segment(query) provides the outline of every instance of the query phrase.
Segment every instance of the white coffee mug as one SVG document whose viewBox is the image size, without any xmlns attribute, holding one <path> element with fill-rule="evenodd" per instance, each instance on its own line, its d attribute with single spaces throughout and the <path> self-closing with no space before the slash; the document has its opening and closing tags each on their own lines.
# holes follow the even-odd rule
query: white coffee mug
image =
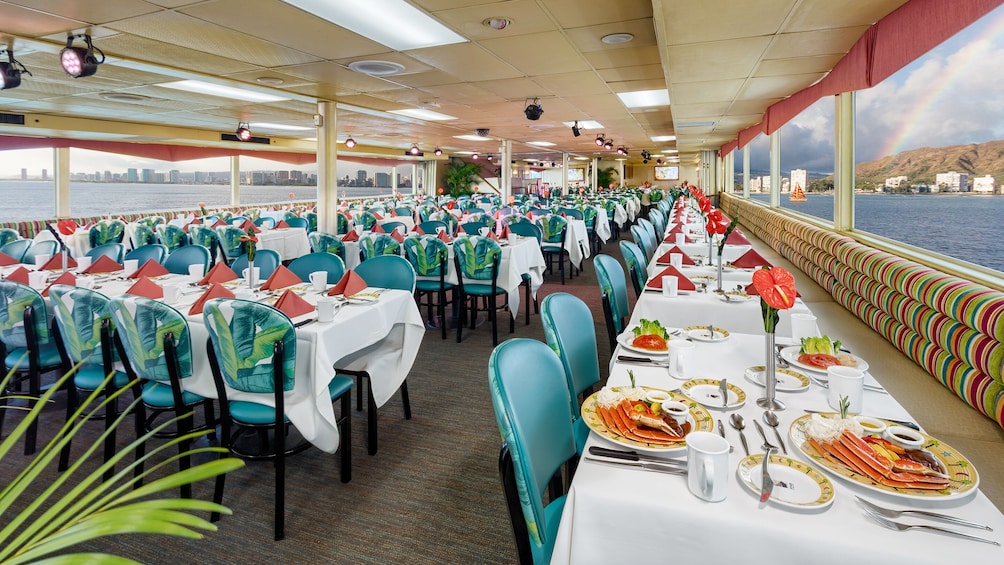
<svg viewBox="0 0 1004 565">
<path fill-rule="evenodd" d="M 39 254 L 35 256 L 35 263 L 36 267 L 41 268 L 53 257 L 49 254 Z"/>
<path fill-rule="evenodd" d="M 127 276 L 131 274 L 137 270 L 139 266 L 138 260 L 134 259 L 128 259 L 123 262 L 124 271 L 123 274 Z"/>
<path fill-rule="evenodd" d="M 180 300 L 181 296 L 181 287 L 176 284 L 168 284 L 163 287 L 164 297 L 164 302 L 168 304 L 175 304 Z"/>
<path fill-rule="evenodd" d="M 670 265 L 678 269 L 682 268 L 683 264 L 683 254 L 674 252 L 675 253 L 670 253 Z"/>
<path fill-rule="evenodd" d="M 662 277 L 662 287 L 663 295 L 669 297 L 674 297 L 678 295 L 678 290 L 679 280 L 677 276 L 673 275 L 667 275 Z"/>
<path fill-rule="evenodd" d="M 92 262 L 92 258 L 88 256 L 83 256 L 76 259 L 77 267 L 78 272 L 82 271 L 90 267 Z"/>
<path fill-rule="evenodd" d="M 840 409 L 840 397 L 846 397 L 849 403 L 848 412 L 856 414 L 863 412 L 863 395 L 864 373 L 856 368 L 841 366 L 829 366 L 827 370 L 828 381 L 827 400 L 830 407 L 836 410 Z"/>
<path fill-rule="evenodd" d="M 700 431 L 691 433 L 686 436 L 687 452 L 688 488 L 696 497 L 712 502 L 718 502 L 725 499 L 728 491 L 729 467 L 729 442 L 718 434 Z"/>
<path fill-rule="evenodd" d="M 668 343 L 668 358 L 669 364 L 668 371 L 670 375 L 675 378 L 684 380 L 688 379 L 687 373 L 688 357 L 695 348 L 695 344 L 690 341 L 682 339 L 671 339 Z"/>
<path fill-rule="evenodd" d="M 80 276 L 76 278 L 76 286 L 81 288 L 90 289 L 94 286 L 95 282 L 93 277 L 87 276 Z"/>
<path fill-rule="evenodd" d="M 313 290 L 318 291 L 322 291 L 325 289 L 327 282 L 327 271 L 316 271 L 309 274 L 309 279 L 312 286 Z"/>
<path fill-rule="evenodd" d="M 316 305 L 316 309 L 318 313 L 318 322 L 329 322 L 333 320 L 335 310 L 336 302 L 333 298 L 325 297 L 318 300 Z"/>
<path fill-rule="evenodd" d="M 357 234 L 360 235 L 363 233 L 364 229 L 362 225 L 356 225 L 358 226 L 354 226 L 354 229 Z"/>
<path fill-rule="evenodd" d="M 40 288 L 44 287 L 48 276 L 48 271 L 30 271 L 28 274 L 29 281 L 29 285 L 36 288 Z"/>
<path fill-rule="evenodd" d="M 192 282 L 197 282 L 203 278 L 205 274 L 205 265 L 201 264 L 191 264 L 188 268 L 189 279 L 190 278 Z"/>
<path fill-rule="evenodd" d="M 677 245 L 686 243 L 685 242 L 685 236 L 686 235 L 681 232 L 679 232 L 675 234 L 675 242 Z"/>
<path fill-rule="evenodd" d="M 514 245 L 518 243 L 519 237 L 517 234 L 510 233 L 509 235 L 508 233 L 508 241 L 510 245 Z"/>
<path fill-rule="evenodd" d="M 242 278 L 248 281 L 249 275 L 253 274 L 254 282 L 253 284 L 256 286 L 261 282 L 260 277 L 260 267 L 253 267 L 253 272 L 248 268 L 243 269 L 241 272 Z"/>
<path fill-rule="evenodd" d="M 488 227 L 482 227 L 478 229 L 478 234 L 483 237 L 487 236 L 489 232 L 490 231 Z"/>
<path fill-rule="evenodd" d="M 791 320 L 792 338 L 797 345 L 802 338 L 811 337 L 816 337 L 820 335 L 817 325 L 816 318 L 813 314 L 805 312 L 798 312 L 790 314 Z"/>
</svg>

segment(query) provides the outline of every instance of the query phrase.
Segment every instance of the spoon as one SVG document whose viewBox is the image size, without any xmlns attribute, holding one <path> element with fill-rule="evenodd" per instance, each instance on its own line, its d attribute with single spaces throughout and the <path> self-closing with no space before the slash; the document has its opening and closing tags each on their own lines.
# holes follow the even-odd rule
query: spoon
<svg viewBox="0 0 1004 565">
<path fill-rule="evenodd" d="M 784 443 L 778 431 L 777 427 L 779 424 L 779 420 L 775 412 L 768 410 L 763 413 L 763 420 L 767 425 L 771 426 L 782 450 L 784 454 L 788 454 Z"/>
<path fill-rule="evenodd" d="M 729 420 L 732 427 L 738 431 L 745 452 L 747 456 L 750 454 L 746 438 L 743 432 L 745 425 L 743 418 L 737 411 L 730 416 Z"/>
</svg>

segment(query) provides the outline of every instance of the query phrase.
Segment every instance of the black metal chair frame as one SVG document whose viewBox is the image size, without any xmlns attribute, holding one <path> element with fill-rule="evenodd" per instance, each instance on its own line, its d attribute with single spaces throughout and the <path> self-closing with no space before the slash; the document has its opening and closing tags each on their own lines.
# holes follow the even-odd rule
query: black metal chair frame
<svg viewBox="0 0 1004 565">
<path fill-rule="evenodd" d="M 560 248 L 555 249 L 553 242 L 548 242 L 548 248 L 545 248 L 542 241 L 541 250 L 544 256 L 548 274 L 553 272 L 553 265 L 555 258 L 557 258 L 561 279 L 561 284 L 565 285 L 565 257 L 569 255 L 566 248 L 568 233 L 568 225 L 566 224 L 562 231 Z M 571 271 L 569 277 L 572 278 Z M 571 264 L 570 257 L 568 262 Z"/>
<path fill-rule="evenodd" d="M 445 256 L 440 258 L 440 266 L 439 289 L 431 291 L 429 290 L 421 290 L 416 287 L 415 294 L 416 303 L 421 311 L 422 306 L 427 306 L 427 319 L 431 322 L 433 318 L 433 309 L 435 306 L 440 322 L 442 339 L 447 339 L 447 322 L 445 314 L 445 306 L 454 302 L 455 296 L 453 300 L 447 300 L 446 286 L 445 277 L 447 269 L 447 259 Z M 438 302 L 433 303 L 433 294 L 437 294 Z M 428 299 L 423 302 L 422 299 L 423 295 Z M 456 287 L 453 287 L 449 290 L 453 291 Z"/>
<path fill-rule="evenodd" d="M 502 309 L 510 313 L 508 293 L 504 292 L 500 294 L 506 297 L 501 307 L 497 306 L 498 288 L 497 281 L 500 263 L 500 255 L 496 255 L 493 260 L 491 284 L 496 293 L 484 296 L 484 309 L 489 313 L 489 320 L 492 326 L 493 346 L 498 346 L 497 311 Z M 454 258 L 458 281 L 457 288 L 459 293 L 458 298 L 460 302 L 460 317 L 457 324 L 457 344 L 462 341 L 462 328 L 467 319 L 468 307 L 467 294 L 465 290 L 463 273 L 460 262 L 459 256 L 455 254 Z M 478 295 L 470 295 L 472 310 L 470 318 L 470 329 L 475 329 L 478 309 L 477 302 Z M 510 326 L 510 333 L 514 333 L 515 322 L 513 317 L 509 314 Z M 489 304 L 489 298 L 496 304 Z"/>
<path fill-rule="evenodd" d="M 517 551 L 519 565 L 533 565 L 533 557 L 528 530 L 519 495 L 516 479 L 516 475 L 511 453 L 507 443 L 503 442 L 500 450 L 498 463 L 499 469 L 499 475 L 511 524 Z M 548 493 L 551 501 L 567 493 L 566 483 L 570 485 L 577 466 L 577 461 L 574 456 L 564 466 L 567 470 L 569 480 L 564 482 L 560 466 L 548 484 Z M 538 496 L 538 493 L 531 493 L 531 496 Z"/>
</svg>

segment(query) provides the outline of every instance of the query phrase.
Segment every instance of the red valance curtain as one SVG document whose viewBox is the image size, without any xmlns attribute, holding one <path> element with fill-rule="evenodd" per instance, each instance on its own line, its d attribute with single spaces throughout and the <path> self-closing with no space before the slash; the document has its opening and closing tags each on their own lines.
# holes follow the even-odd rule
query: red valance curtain
<svg viewBox="0 0 1004 565">
<path fill-rule="evenodd" d="M 740 132 L 737 146 L 733 147 L 731 142 L 722 145 L 719 151 L 722 156 L 735 149 L 743 147 L 759 133 L 771 134 L 818 100 L 823 97 L 872 87 L 976 21 L 1002 4 L 1004 0 L 911 0 L 872 25 L 828 74 L 819 82 L 769 107 L 760 123 Z"/>
</svg>

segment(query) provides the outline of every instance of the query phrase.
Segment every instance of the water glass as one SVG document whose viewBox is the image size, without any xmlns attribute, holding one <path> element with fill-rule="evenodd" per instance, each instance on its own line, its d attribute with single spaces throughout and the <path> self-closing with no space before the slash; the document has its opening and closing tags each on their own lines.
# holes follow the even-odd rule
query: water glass
<svg viewBox="0 0 1004 565">
<path fill-rule="evenodd" d="M 687 360 L 694 350 L 696 345 L 693 342 L 682 339 L 671 339 L 668 343 L 668 372 L 672 377 L 683 380 L 688 380 Z"/>
<path fill-rule="evenodd" d="M 678 293 L 679 280 L 677 276 L 671 275 L 662 276 L 662 287 L 663 295 L 667 297 L 676 297 Z"/>
<path fill-rule="evenodd" d="M 817 325 L 817 319 L 813 314 L 805 312 L 791 313 L 791 318 L 792 338 L 795 344 L 799 344 L 802 338 L 811 337 L 816 337 L 820 335 Z"/>
<path fill-rule="evenodd" d="M 670 253 L 670 265 L 678 269 L 682 268 L 683 264 L 683 253 Z"/>
<path fill-rule="evenodd" d="M 863 410 L 863 389 L 864 373 L 856 368 L 841 366 L 832 366 L 827 368 L 828 384 L 827 399 L 829 406 L 835 410 L 840 410 L 840 397 L 845 397 L 849 403 L 848 413 L 860 414 Z"/>
<path fill-rule="evenodd" d="M 201 264 L 193 264 L 189 265 L 188 270 L 189 277 L 192 282 L 197 282 L 201 280 L 205 274 L 205 265 L 200 263 Z"/>
</svg>

